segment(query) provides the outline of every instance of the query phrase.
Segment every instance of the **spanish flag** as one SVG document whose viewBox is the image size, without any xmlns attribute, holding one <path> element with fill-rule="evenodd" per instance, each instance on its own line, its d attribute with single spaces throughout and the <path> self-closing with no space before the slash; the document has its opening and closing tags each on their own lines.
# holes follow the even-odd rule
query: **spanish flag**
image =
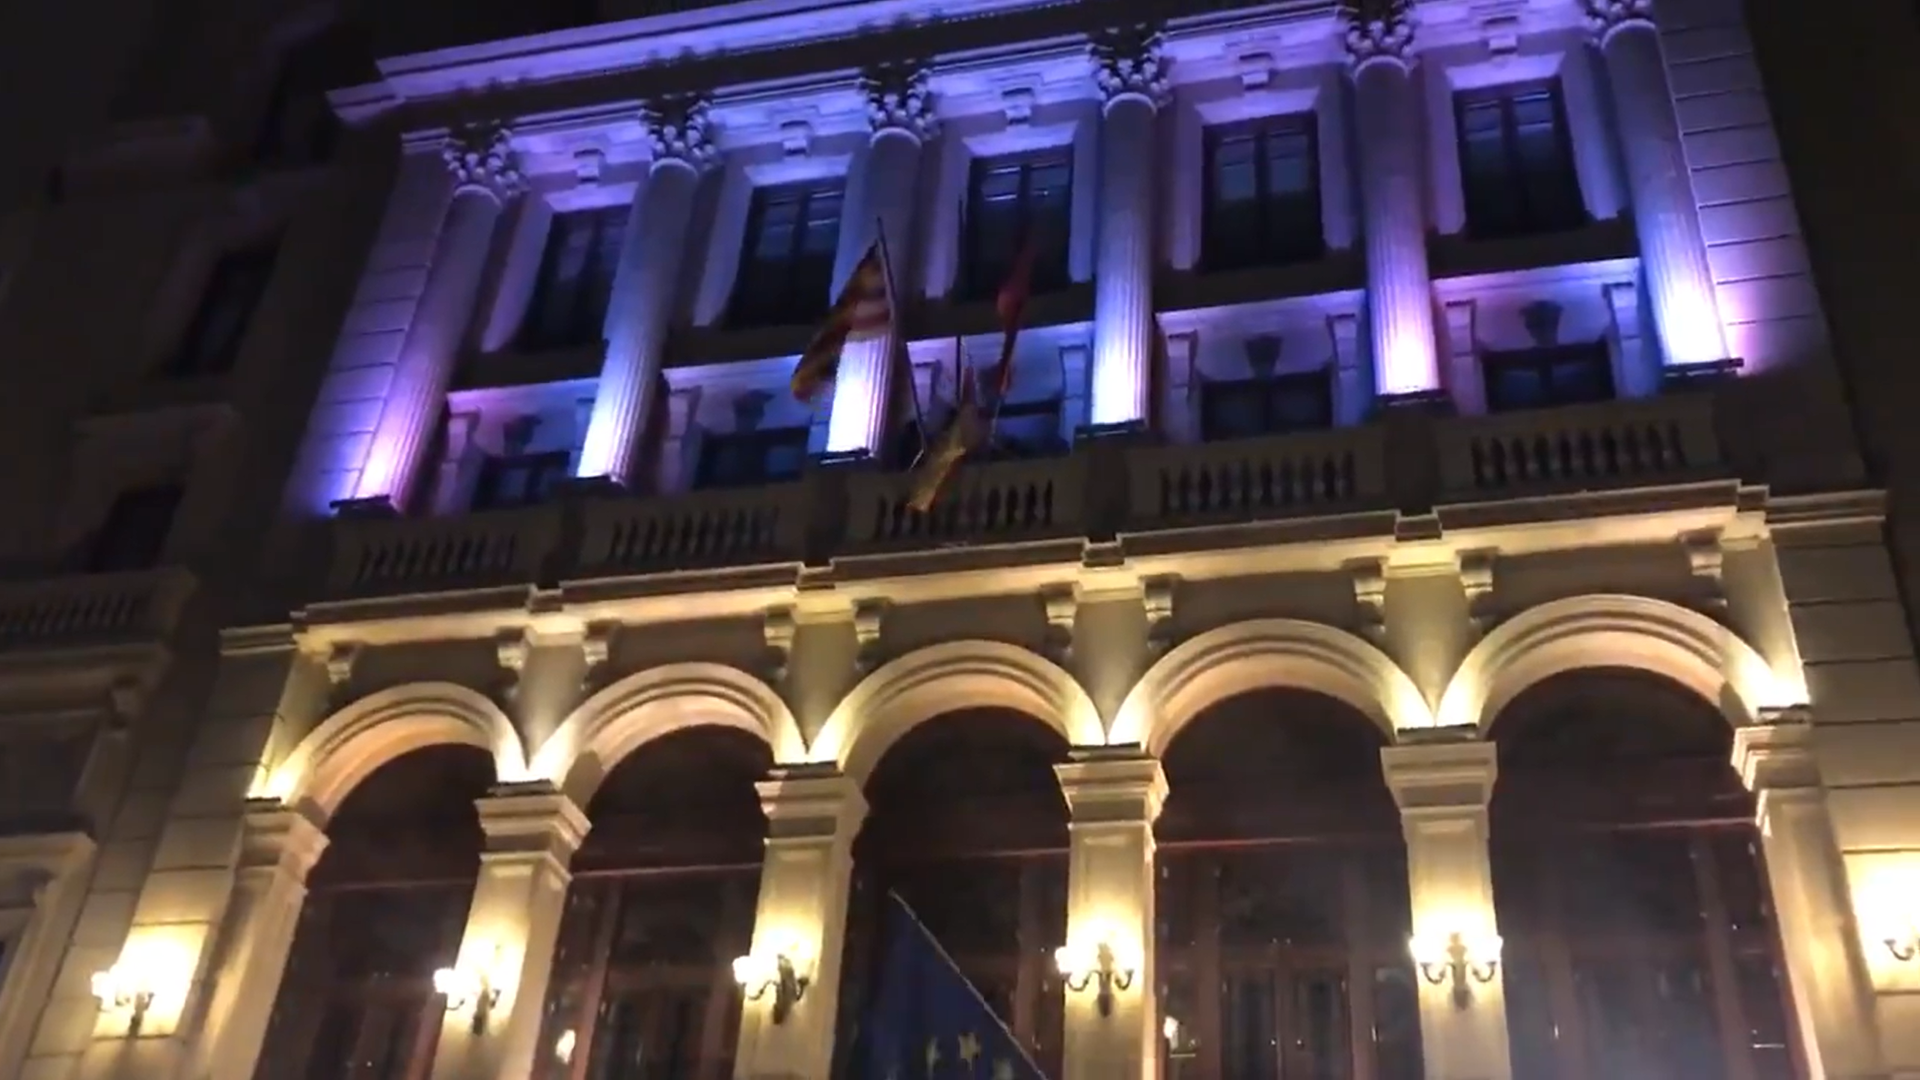
<svg viewBox="0 0 1920 1080">
<path fill-rule="evenodd" d="M 996 314 L 1004 335 L 996 372 L 996 402 L 1004 400 L 1012 385 L 1012 365 L 1017 337 L 1023 323 L 1025 310 L 1031 293 L 1034 266 L 1037 255 L 1037 248 L 1031 236 L 1023 245 L 1009 274 L 996 296 Z"/>
<path fill-rule="evenodd" d="M 805 403 L 812 403 L 822 388 L 836 376 L 846 344 L 868 340 L 880 334 L 891 324 L 893 316 L 887 281 L 887 268 L 880 243 L 876 240 L 865 253 L 831 307 L 826 319 L 802 354 L 792 374 L 790 384 L 794 398 Z"/>
<path fill-rule="evenodd" d="M 985 422 L 979 406 L 976 378 L 969 368 L 961 376 L 955 413 L 938 439 L 930 446 L 912 471 L 910 494 L 906 506 L 914 512 L 923 513 L 931 509 L 954 470 L 969 452 L 980 444 L 985 434 Z"/>
</svg>

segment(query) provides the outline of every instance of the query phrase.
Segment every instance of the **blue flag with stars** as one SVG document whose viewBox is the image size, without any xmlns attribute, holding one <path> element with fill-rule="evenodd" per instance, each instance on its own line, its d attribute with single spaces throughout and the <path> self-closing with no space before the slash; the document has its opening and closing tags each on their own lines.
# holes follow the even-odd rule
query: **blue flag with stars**
<svg viewBox="0 0 1920 1080">
<path fill-rule="evenodd" d="M 864 1080 L 1045 1080 L 1044 1075 L 900 897 L 890 894 L 886 899 L 882 961 L 874 991 L 861 1025 L 860 1051 Z"/>
</svg>

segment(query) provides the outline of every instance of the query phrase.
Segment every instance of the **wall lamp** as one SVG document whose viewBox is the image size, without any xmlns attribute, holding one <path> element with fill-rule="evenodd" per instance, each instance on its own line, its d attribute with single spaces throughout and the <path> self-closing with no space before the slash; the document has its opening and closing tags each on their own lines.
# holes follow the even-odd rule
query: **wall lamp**
<svg viewBox="0 0 1920 1080">
<path fill-rule="evenodd" d="M 470 964 L 440 968 L 433 973 L 433 987 L 435 992 L 443 996 L 446 1010 L 452 1014 L 472 1010 L 471 1032 L 476 1036 L 486 1032 L 491 1014 L 500 1002 L 501 990 L 489 967 Z"/>
<path fill-rule="evenodd" d="M 1471 984 L 1488 984 L 1496 977 L 1502 945 L 1499 936 L 1489 935 L 1470 939 L 1458 932 L 1452 932 L 1444 940 L 1416 938 L 1410 942 L 1410 951 L 1424 978 L 1432 985 L 1439 986 L 1450 983 L 1452 1000 L 1456 1008 L 1466 1008 L 1472 999 Z"/>
<path fill-rule="evenodd" d="M 1078 994 L 1094 987 L 1096 995 L 1095 1001 L 1099 1014 L 1104 1017 L 1111 1015 L 1115 992 L 1129 990 L 1136 974 L 1136 964 L 1121 962 L 1109 942 L 1102 940 L 1089 947 L 1060 946 L 1055 952 L 1056 966 L 1068 990 Z"/>
<path fill-rule="evenodd" d="M 131 1037 L 139 1034 L 156 997 L 151 973 L 134 966 L 123 964 L 116 964 L 108 969 L 94 973 L 90 980 L 91 991 L 103 1011 L 111 1013 L 125 1013 L 128 1017 L 127 1034 Z"/>
<path fill-rule="evenodd" d="M 735 958 L 732 965 L 733 976 L 748 1001 L 760 1001 L 772 994 L 771 1017 L 776 1025 L 784 1023 L 791 1013 L 792 1007 L 803 999 L 812 981 L 812 963 L 806 951 L 796 944 L 771 953 L 752 953 Z"/>
<path fill-rule="evenodd" d="M 1902 963 L 1910 963 L 1920 959 L 1920 924 L 1890 931 L 1883 940 L 1883 944 L 1895 961 Z"/>
</svg>

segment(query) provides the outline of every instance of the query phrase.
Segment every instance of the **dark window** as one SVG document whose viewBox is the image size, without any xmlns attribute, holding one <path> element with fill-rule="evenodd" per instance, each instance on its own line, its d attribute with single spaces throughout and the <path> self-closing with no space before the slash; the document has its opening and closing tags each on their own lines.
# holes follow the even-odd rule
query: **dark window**
<svg viewBox="0 0 1920 1080">
<path fill-rule="evenodd" d="M 1502 87 L 1456 94 L 1461 167 L 1469 228 L 1474 237 L 1496 238 L 1562 231 L 1579 227 L 1588 221 L 1575 169 L 1566 115 L 1557 84 Z"/>
<path fill-rule="evenodd" d="M 761 187 L 754 192 L 730 313 L 730 322 L 746 327 L 806 324 L 822 318 L 828 307 L 839 240 L 843 199 L 842 187 L 838 182 L 828 185 L 814 183 Z"/>
<path fill-rule="evenodd" d="M 1207 172 L 1204 254 L 1205 266 L 1212 271 L 1317 260 L 1324 252 L 1315 125 L 1312 115 L 1298 115 L 1209 127 L 1206 132 Z"/>
<path fill-rule="evenodd" d="M 695 486 L 702 488 L 749 486 L 789 481 L 799 477 L 807 458 L 808 428 L 802 427 L 706 435 L 702 442 Z"/>
<path fill-rule="evenodd" d="M 1072 160 L 1070 146 L 1042 152 L 974 161 L 970 180 L 965 227 L 966 257 L 962 291 L 968 299 L 992 298 L 1006 281 L 1023 246 L 1030 241 L 1036 246 L 1031 289 L 1036 293 L 1060 289 L 1068 283 L 1068 247 L 1071 219 Z"/>
<path fill-rule="evenodd" d="M 602 341 L 605 317 L 631 208 L 623 204 L 557 214 L 552 220 L 539 274 L 519 337 L 519 347 L 529 349 L 575 348 Z"/>
<path fill-rule="evenodd" d="M 1481 360 L 1488 411 L 1493 412 L 1550 407 L 1610 400 L 1614 395 L 1610 358 L 1605 341 L 1485 354 Z"/>
<path fill-rule="evenodd" d="M 341 22 L 290 46 L 284 53 L 262 116 L 254 147 L 254 157 L 259 163 L 295 166 L 317 164 L 330 158 L 337 144 L 340 124 L 325 94 L 336 87 L 359 84 L 375 76 L 371 55 L 371 36 L 365 26 Z"/>
<path fill-rule="evenodd" d="M 1251 437 L 1270 433 L 1321 429 L 1333 426 L 1331 380 L 1325 369 L 1253 379 L 1204 383 L 1201 396 L 1201 425 L 1203 437 L 1209 441 Z"/>
<path fill-rule="evenodd" d="M 173 519 L 184 493 L 180 485 L 163 485 L 124 492 L 115 499 L 101 527 L 94 537 L 87 557 L 87 570 L 96 574 L 148 569 L 158 564 L 173 525 Z"/>
<path fill-rule="evenodd" d="M 1056 397 L 1036 400 L 1008 402 L 1001 406 L 993 424 L 993 442 L 989 452 L 995 458 L 1041 458 L 1066 453 L 1069 447 L 1061 431 L 1061 402 Z"/>
<path fill-rule="evenodd" d="M 497 509 L 533 505 L 546 501 L 558 483 L 567 476 L 570 456 L 565 450 L 544 453 L 487 458 L 483 463 L 472 499 L 472 510 Z"/>
<path fill-rule="evenodd" d="M 193 317 L 165 369 L 168 374 L 182 376 L 219 374 L 230 370 L 237 359 L 247 329 L 263 297 L 280 251 L 276 242 L 225 253 L 213 266 Z"/>
</svg>

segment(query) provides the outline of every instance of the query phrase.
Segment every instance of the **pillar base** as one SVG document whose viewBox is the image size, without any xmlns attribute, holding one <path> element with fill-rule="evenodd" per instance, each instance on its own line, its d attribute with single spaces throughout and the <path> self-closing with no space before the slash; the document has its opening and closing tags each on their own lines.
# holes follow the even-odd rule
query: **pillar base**
<svg viewBox="0 0 1920 1080">
<path fill-rule="evenodd" d="M 1073 441 L 1076 445 L 1089 442 L 1108 440 L 1148 441 L 1155 438 L 1155 434 L 1144 419 L 1101 424 L 1085 424 L 1075 429 Z"/>
<path fill-rule="evenodd" d="M 610 475 L 571 478 L 559 483 L 557 492 L 564 498 L 584 499 L 625 497 L 634 493 L 628 485 Z"/>
<path fill-rule="evenodd" d="M 878 468 L 879 458 L 866 448 L 856 448 L 850 450 L 822 452 L 811 457 L 811 464 L 820 468 L 843 469 L 867 469 Z"/>
<path fill-rule="evenodd" d="M 1415 412 L 1436 416 L 1452 416 L 1456 410 L 1451 395 L 1446 391 L 1436 389 L 1395 394 L 1382 394 L 1375 397 L 1375 415 L 1398 411 Z"/>
<path fill-rule="evenodd" d="M 330 506 L 336 517 L 350 519 L 390 519 L 400 517 L 402 512 L 391 497 L 383 495 L 336 500 Z"/>
<path fill-rule="evenodd" d="M 1729 358 L 1724 360 L 1704 363 L 1664 366 L 1661 370 L 1661 392 L 1685 391 L 1706 388 L 1737 376 L 1744 366 L 1744 360 L 1737 358 Z"/>
</svg>

